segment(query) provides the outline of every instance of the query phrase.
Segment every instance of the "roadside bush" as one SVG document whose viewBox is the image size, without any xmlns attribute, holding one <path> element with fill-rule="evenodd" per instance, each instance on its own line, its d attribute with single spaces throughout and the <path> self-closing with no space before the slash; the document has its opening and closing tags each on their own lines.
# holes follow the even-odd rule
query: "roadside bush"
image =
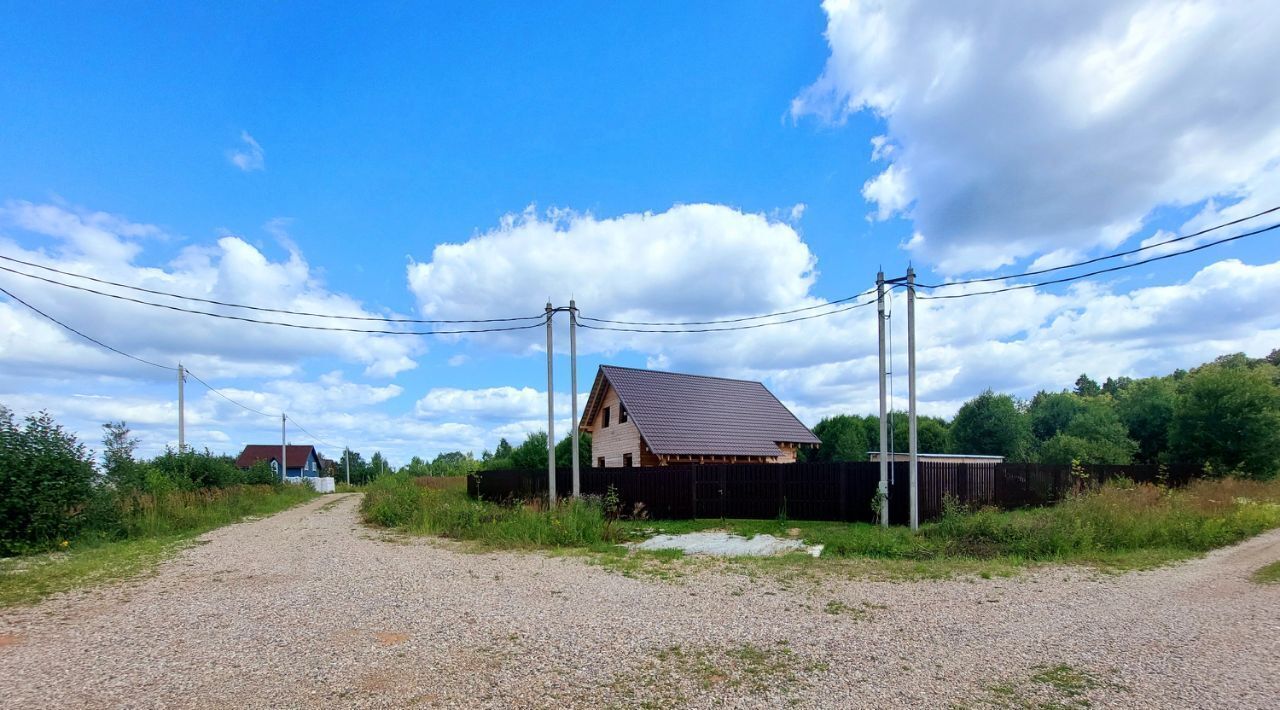
<svg viewBox="0 0 1280 710">
<path fill-rule="evenodd" d="M 367 522 L 384 527 L 407 527 L 413 524 L 424 509 L 429 495 L 427 489 L 416 484 L 413 478 L 406 474 L 396 474 L 379 478 L 369 485 L 362 504 L 362 512 Z"/>
<path fill-rule="evenodd" d="M 44 412 L 28 416 L 20 426 L 10 410 L 0 405 L 0 555 L 12 555 L 47 546 L 76 536 L 86 520 L 85 512 L 95 495 L 92 453 L 71 434 L 58 425 Z"/>
<path fill-rule="evenodd" d="M 284 485 L 281 481 L 279 475 L 272 471 L 268 462 L 264 460 L 254 463 L 248 471 L 237 471 L 239 482 L 248 485 Z"/>
<path fill-rule="evenodd" d="M 178 452 L 167 448 L 164 453 L 148 462 L 148 466 L 163 474 L 179 489 L 188 490 L 203 488 L 219 488 L 241 483 L 244 479 L 243 472 L 236 468 L 231 457 L 213 455 L 207 448 L 204 452 L 188 451 Z"/>
<path fill-rule="evenodd" d="M 378 479 L 369 486 L 362 504 L 362 513 L 366 522 L 416 533 L 436 535 L 502 547 L 548 547 L 593 546 L 612 543 L 618 535 L 617 529 L 608 524 L 602 502 L 597 499 L 569 499 L 550 509 L 540 502 L 506 505 L 469 499 L 461 487 L 429 488 L 416 484 L 410 476 L 398 474 Z"/>
<path fill-rule="evenodd" d="M 254 512 L 273 512 L 316 495 L 309 487 L 280 485 L 265 463 L 246 472 L 238 471 L 229 457 L 189 451 L 180 453 L 171 450 L 149 461 L 136 461 L 132 455 L 137 443 L 123 421 L 105 425 L 103 473 L 96 472 L 92 453 L 42 411 L 17 423 L 11 411 L 0 405 L 0 556 L 31 553 L 75 542 L 178 534 L 215 527 Z"/>
</svg>

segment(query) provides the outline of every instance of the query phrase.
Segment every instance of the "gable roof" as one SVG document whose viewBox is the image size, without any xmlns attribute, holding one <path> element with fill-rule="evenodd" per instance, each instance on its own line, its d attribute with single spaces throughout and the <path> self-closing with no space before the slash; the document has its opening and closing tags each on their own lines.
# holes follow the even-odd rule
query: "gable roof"
<svg viewBox="0 0 1280 710">
<path fill-rule="evenodd" d="M 613 387 L 651 451 L 659 455 L 726 455 L 775 457 L 781 454 L 777 443 L 819 444 L 820 440 L 806 427 L 760 382 L 601 365 L 580 425 L 584 429 L 602 406 L 604 382 Z"/>
<path fill-rule="evenodd" d="M 248 468 L 258 461 L 269 460 L 280 460 L 281 445 L 247 445 L 237 458 L 235 464 L 237 468 Z M 310 454 L 315 453 L 318 462 L 321 460 L 319 454 L 312 445 L 287 445 L 285 455 L 287 460 L 285 468 L 303 468 Z"/>
</svg>

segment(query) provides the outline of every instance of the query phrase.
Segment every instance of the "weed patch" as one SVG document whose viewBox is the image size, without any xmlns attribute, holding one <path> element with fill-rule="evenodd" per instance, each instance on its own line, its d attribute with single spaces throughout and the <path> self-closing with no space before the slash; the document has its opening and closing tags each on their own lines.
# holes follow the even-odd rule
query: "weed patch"
<svg viewBox="0 0 1280 710">
<path fill-rule="evenodd" d="M 1088 696 L 1091 691 L 1103 689 L 1121 692 L 1125 687 L 1104 679 L 1094 672 L 1059 663 L 1052 665 L 1043 665 L 1032 668 L 1032 673 L 1024 679 L 1008 681 L 986 687 L 988 696 L 982 704 L 990 706 L 1042 710 L 1079 710 L 1093 706 Z"/>
<path fill-rule="evenodd" d="M 1280 584 L 1280 561 L 1276 561 L 1261 568 L 1255 571 L 1251 577 L 1252 581 L 1262 584 Z"/>
<path fill-rule="evenodd" d="M 361 509 L 365 521 L 373 525 L 475 542 L 490 548 L 548 548 L 571 547 L 600 548 L 612 544 L 617 538 L 617 530 L 608 523 L 600 500 L 586 498 L 565 500 L 552 510 L 536 502 L 504 506 L 489 502 L 469 499 L 464 488 L 456 486 L 428 487 L 405 475 L 399 474 L 378 479 L 368 487 Z"/>
<path fill-rule="evenodd" d="M 610 687 L 614 694 L 625 699 L 628 705 L 654 708 L 695 703 L 700 697 L 709 696 L 722 699 L 725 691 L 757 697 L 768 695 L 785 701 L 794 690 L 804 684 L 806 675 L 826 670 L 825 664 L 807 661 L 799 656 L 783 641 L 770 646 L 743 644 L 725 647 L 701 647 L 687 648 L 677 645 L 658 650 L 631 672 L 616 677 Z"/>
</svg>

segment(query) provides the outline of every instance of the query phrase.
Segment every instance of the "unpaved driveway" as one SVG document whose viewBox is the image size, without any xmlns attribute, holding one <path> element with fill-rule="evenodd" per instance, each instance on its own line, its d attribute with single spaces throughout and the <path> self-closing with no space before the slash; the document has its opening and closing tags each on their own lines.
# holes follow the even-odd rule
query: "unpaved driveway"
<svg viewBox="0 0 1280 710">
<path fill-rule="evenodd" d="M 470 554 L 428 541 L 393 542 L 357 524 L 358 495 L 325 498 L 270 518 L 222 528 L 162 566 L 157 575 L 133 583 L 55 597 L 38 606 L 0 612 L 0 707 L 555 707 L 576 706 L 1027 707 L 1051 702 L 1066 707 L 1276 707 L 1280 694 L 1280 588 L 1248 582 L 1251 570 L 1280 557 L 1280 531 L 1174 568 L 1114 576 L 1058 569 L 1010 579 L 904 583 L 823 580 L 799 583 L 706 572 L 674 582 L 628 578 L 577 559 L 530 554 Z"/>
</svg>

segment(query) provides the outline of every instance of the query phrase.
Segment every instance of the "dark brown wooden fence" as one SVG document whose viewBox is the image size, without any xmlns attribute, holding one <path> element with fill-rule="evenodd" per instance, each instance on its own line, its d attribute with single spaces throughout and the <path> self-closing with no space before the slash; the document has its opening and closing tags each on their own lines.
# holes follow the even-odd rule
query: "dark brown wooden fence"
<svg viewBox="0 0 1280 710">
<path fill-rule="evenodd" d="M 627 468 L 593 468 L 580 470 L 581 488 L 584 495 L 604 496 L 612 486 L 628 515 L 640 508 L 656 519 L 722 518 L 770 519 L 784 515 L 797 520 L 874 521 L 873 502 L 879 478 L 879 464 L 870 462 L 831 463 L 710 465 Z M 1075 491 L 1083 490 L 1123 476 L 1136 482 L 1184 485 L 1200 472 L 1195 466 L 1158 467 L 1153 465 L 1087 466 L 1074 471 L 1068 465 L 920 462 L 918 494 L 922 521 L 940 517 L 948 497 L 963 505 L 1011 508 L 1050 504 Z M 544 471 L 504 470 L 479 472 L 468 477 L 468 492 L 471 497 L 500 501 L 546 497 L 548 480 Z M 900 461 L 891 466 L 889 505 L 891 523 L 904 524 L 909 520 L 909 464 Z M 557 492 L 564 497 L 572 490 L 571 469 L 557 469 Z"/>
</svg>

